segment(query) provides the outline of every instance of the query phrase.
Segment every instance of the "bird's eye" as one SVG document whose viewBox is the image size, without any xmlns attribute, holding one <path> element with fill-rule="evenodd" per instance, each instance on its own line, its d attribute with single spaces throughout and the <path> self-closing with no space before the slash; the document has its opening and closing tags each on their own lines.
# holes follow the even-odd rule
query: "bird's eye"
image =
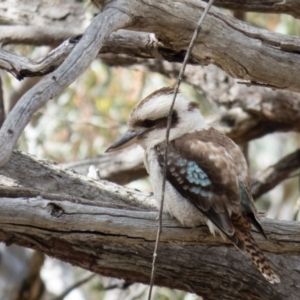
<svg viewBox="0 0 300 300">
<path fill-rule="evenodd" d="M 155 120 L 147 119 L 142 122 L 142 126 L 146 128 L 150 128 L 154 126 L 156 124 Z"/>
</svg>

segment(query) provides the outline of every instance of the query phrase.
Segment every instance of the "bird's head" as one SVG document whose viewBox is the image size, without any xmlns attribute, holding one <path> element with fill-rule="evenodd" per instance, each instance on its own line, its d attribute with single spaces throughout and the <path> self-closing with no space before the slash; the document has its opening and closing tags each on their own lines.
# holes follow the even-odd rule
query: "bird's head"
<svg viewBox="0 0 300 300">
<path fill-rule="evenodd" d="M 174 92 L 173 88 L 163 88 L 151 94 L 135 106 L 130 115 L 128 121 L 129 130 L 113 143 L 105 152 L 111 152 L 123 149 L 136 143 L 140 145 L 145 149 L 151 148 L 165 140 L 167 127 L 169 110 L 172 103 Z M 194 102 L 190 102 L 178 93 L 175 103 L 172 115 L 172 119 L 169 139 L 170 141 L 179 137 L 187 133 L 202 129 L 208 127 L 199 111 L 198 104 Z"/>
</svg>

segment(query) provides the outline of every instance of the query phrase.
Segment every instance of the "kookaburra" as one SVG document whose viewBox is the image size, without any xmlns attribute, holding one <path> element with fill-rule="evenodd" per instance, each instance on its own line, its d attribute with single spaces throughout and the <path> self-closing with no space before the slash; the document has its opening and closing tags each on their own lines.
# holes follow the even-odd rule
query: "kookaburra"
<svg viewBox="0 0 300 300">
<path fill-rule="evenodd" d="M 255 226 L 261 234 L 265 236 L 262 228 L 257 219 L 257 213 L 250 190 L 248 171 L 247 163 L 239 147 L 229 138 L 207 124 L 200 112 L 197 104 L 189 101 L 179 94 L 174 105 L 169 139 L 165 193 L 164 210 L 174 217 L 185 226 L 193 227 L 202 224 L 207 224 L 211 233 L 218 233 L 222 236 L 227 238 L 240 249 L 246 251 L 257 268 L 270 283 L 279 283 L 280 279 L 270 266 L 264 255 L 251 235 L 251 223 Z M 136 143 L 143 147 L 145 151 L 144 162 L 152 183 L 155 198 L 159 206 L 161 199 L 164 162 L 164 157 L 167 122 L 167 118 L 173 97 L 173 88 L 163 88 L 156 91 L 140 102 L 131 112 L 128 123 L 129 130 L 106 150 L 110 152 L 122 149 Z"/>
</svg>

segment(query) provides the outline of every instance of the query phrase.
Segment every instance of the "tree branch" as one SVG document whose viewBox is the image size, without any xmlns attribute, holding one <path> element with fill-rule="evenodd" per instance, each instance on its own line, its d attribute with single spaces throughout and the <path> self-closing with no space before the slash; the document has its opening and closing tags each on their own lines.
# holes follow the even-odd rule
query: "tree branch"
<svg viewBox="0 0 300 300">
<path fill-rule="evenodd" d="M 2 83 L 2 79 L 0 76 L 0 129 L 5 119 L 5 114 L 4 101 L 3 92 Z"/>
<path fill-rule="evenodd" d="M 72 36 L 78 35 L 83 33 L 83 30 L 79 27 L 69 27 L 71 28 L 64 27 L 60 27 L 51 25 L 47 26 L 21 25 L 10 26 L 0 25 L 0 40 L 3 45 L 12 44 L 23 44 L 39 46 L 43 45 L 47 45 L 52 46 L 57 45 L 61 43 Z"/>
<path fill-rule="evenodd" d="M 300 49 L 297 38 L 273 33 L 247 25 L 222 13 L 218 9 L 213 9 L 208 16 L 193 52 L 193 63 L 204 64 L 215 63 L 233 77 L 245 79 L 249 84 L 265 85 L 276 88 L 300 91 L 299 87 L 298 76 L 293 76 L 299 72 L 297 61 L 300 60 L 299 55 Z M 156 55 L 150 57 L 172 57 L 173 61 L 182 61 L 194 25 L 204 4 L 191 2 L 187 0 L 182 0 L 182 8 L 174 7 L 171 1 L 163 4 L 156 2 L 151 5 L 141 4 L 139 0 L 125 2 L 117 1 L 113 4 L 136 21 L 131 25 L 130 30 L 154 32 L 158 38 L 159 44 L 147 39 L 147 44 L 143 44 L 143 49 L 149 47 L 149 42 L 157 47 Z M 123 41 L 122 47 L 117 46 L 117 36 L 115 36 L 115 43 L 111 44 L 110 53 L 127 53 L 120 51 L 124 44 L 137 56 L 143 56 L 141 49 L 134 43 L 126 42 L 119 34 L 119 38 Z M 174 26 L 183 29 L 177 32 L 173 30 Z M 241 52 L 240 49 L 249 49 Z M 153 18 L 147 17 L 153 14 Z M 160 20 L 158 23 L 152 20 Z M 223 37 L 226 36 L 226 44 Z M 177 9 L 181 9 L 180 14 Z M 209 31 L 209 36 L 205 33 Z M 186 39 L 181 38 L 186 35 Z M 146 56 L 149 57 L 148 50 Z"/>
<path fill-rule="evenodd" d="M 45 27 L 52 26 L 74 28 L 84 28 L 84 16 L 86 9 L 86 3 L 74 0 L 56 0 L 56 6 L 54 7 L 51 2 L 44 0 L 23 0 L 16 6 L 14 0 L 6 0 L 1 2 L 0 11 L 0 24 L 7 24 L 11 26 L 16 25 L 30 25 Z M 282 13 L 289 14 L 297 18 L 300 16 L 300 6 L 298 0 L 255 0 L 257 1 L 247 0 L 242 1 L 238 0 L 217 0 L 214 5 L 234 10 L 263 12 L 268 13 Z M 33 40 L 39 41 L 33 37 Z"/>
<path fill-rule="evenodd" d="M 284 157 L 274 165 L 267 168 L 267 169 L 259 171 L 254 177 L 253 181 L 252 179 L 251 191 L 254 198 L 257 198 L 264 194 L 272 189 L 281 182 L 288 179 L 291 174 L 300 168 L 300 150 L 298 150 Z"/>
<path fill-rule="evenodd" d="M 105 275 L 123 278 L 131 282 L 148 282 L 151 268 L 151 255 L 155 240 L 157 211 L 153 211 L 155 202 L 152 197 L 132 189 L 126 189 L 109 182 L 93 180 L 44 161 L 41 161 L 15 151 L 10 160 L 0 171 L 0 240 L 8 244 L 12 243 L 33 248 L 60 259 L 98 273 Z M 249 299 L 284 299 L 289 293 L 289 299 L 297 299 L 297 283 L 300 277 L 297 267 L 300 263 L 299 240 L 300 225 L 296 222 L 273 221 L 263 218 L 263 226 L 268 237 L 268 242 L 254 232 L 255 237 L 262 249 L 267 252 L 282 280 L 281 284 L 274 286 L 268 285 L 246 257 L 229 244 L 216 237 L 211 236 L 205 226 L 192 229 L 183 228 L 174 220 L 165 215 L 161 248 L 159 255 L 159 265 L 156 284 L 195 292 L 209 299 L 220 299 L 222 293 L 230 299 L 236 299 L 236 292 L 242 299 L 248 299 L 245 295 L 249 292 Z M 272 167 L 280 174 L 283 168 Z M 236 288 L 232 296 L 232 286 Z M 7 186 L 9 179 L 13 182 Z M 295 160 L 289 159 L 291 164 Z"/>
<path fill-rule="evenodd" d="M 8 160 L 19 137 L 25 127 L 29 121 L 33 113 L 49 100 L 53 98 L 67 86 L 80 74 L 88 67 L 91 61 L 95 58 L 105 39 L 110 33 L 121 27 L 128 25 L 131 21 L 128 16 L 114 9 L 108 9 L 96 17 L 92 22 L 82 38 L 72 52 L 57 70 L 47 76 L 21 98 L 7 117 L 0 131 L 0 166 L 4 164 Z"/>
<path fill-rule="evenodd" d="M 105 183 L 101 192 L 101 198 L 89 203 L 77 198 L 67 200 L 60 197 L 49 199 L 42 193 L 38 196 L 4 197 L 5 188 L 1 188 L 0 240 L 8 244 L 14 243 L 41 251 L 51 256 L 100 274 L 122 278 L 132 282 L 148 283 L 151 267 L 151 255 L 155 240 L 157 212 L 136 208 L 132 203 L 139 197 L 139 193 L 120 187 L 116 188 L 115 193 L 118 197 L 118 207 L 108 207 L 104 204 L 116 200 Z M 176 221 L 165 215 L 163 221 L 163 231 L 158 259 L 157 277 L 156 284 L 197 293 L 208 299 L 219 299 L 226 295 L 226 299 L 236 299 L 237 294 L 242 299 L 298 299 L 298 284 L 300 277 L 297 267 L 300 262 L 299 244 L 300 240 L 300 224 L 295 222 L 281 222 L 263 219 L 262 223 L 268 237 L 268 242 L 254 232 L 255 238 L 275 267 L 276 271 L 281 277 L 282 283 L 274 286 L 267 284 L 265 280 L 251 264 L 250 260 L 231 245 L 214 236 L 210 235 L 205 225 L 192 229 L 181 227 Z"/>
</svg>

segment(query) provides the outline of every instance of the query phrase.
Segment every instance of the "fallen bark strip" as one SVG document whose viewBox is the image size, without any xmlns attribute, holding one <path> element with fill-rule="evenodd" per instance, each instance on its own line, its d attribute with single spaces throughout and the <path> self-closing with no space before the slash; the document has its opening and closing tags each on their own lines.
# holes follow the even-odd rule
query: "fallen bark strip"
<svg viewBox="0 0 300 300">
<path fill-rule="evenodd" d="M 151 269 L 151 259 L 156 235 L 157 211 L 138 209 L 132 203 L 141 195 L 139 193 L 119 187 L 115 191 L 119 198 L 117 207 L 108 207 L 102 204 L 117 200 L 110 193 L 110 188 L 107 184 L 103 186 L 100 199 L 95 199 L 94 203 L 86 203 L 80 199 L 63 199 L 58 194 L 58 199 L 49 199 L 42 193 L 37 197 L 6 197 L 1 194 L 6 188 L 0 188 L 0 240 L 9 245 L 13 243 L 32 248 L 77 266 L 108 276 L 123 278 L 130 282 L 139 282 L 148 283 Z M 264 279 L 252 265 L 249 259 L 231 245 L 217 237 L 210 235 L 205 225 L 193 229 L 181 227 L 176 221 L 164 214 L 163 223 L 163 232 L 160 244 L 155 284 L 197 293 L 207 299 L 298 299 L 298 294 L 300 275 L 298 268 L 300 262 L 299 239 L 300 223 L 294 222 L 274 221 L 262 218 L 262 223 L 268 238 L 268 242 L 254 232 L 255 237 L 281 278 L 281 283 L 274 286 L 266 283 Z"/>
</svg>

